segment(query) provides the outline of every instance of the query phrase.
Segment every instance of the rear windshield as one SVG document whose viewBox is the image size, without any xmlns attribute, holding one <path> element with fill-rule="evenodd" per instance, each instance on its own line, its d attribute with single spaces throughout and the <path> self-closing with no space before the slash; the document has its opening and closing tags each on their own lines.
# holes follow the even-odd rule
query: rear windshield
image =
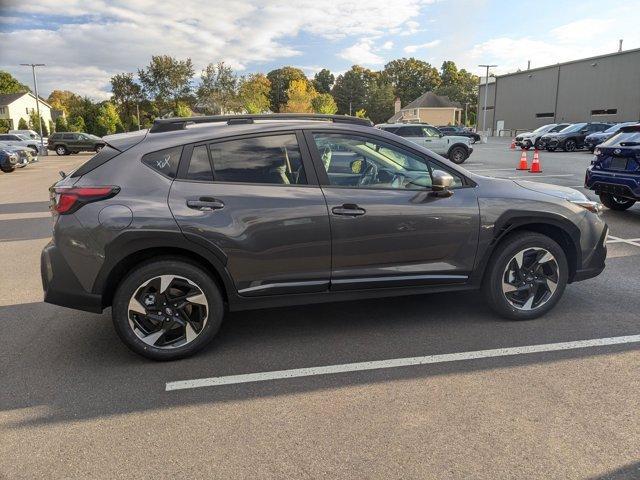
<svg viewBox="0 0 640 480">
<path fill-rule="evenodd" d="M 72 173 L 71 176 L 72 178 L 79 177 L 86 174 L 107 162 L 116 156 L 121 152 L 107 145 L 81 166 Z"/>
<path fill-rule="evenodd" d="M 640 131 L 632 131 L 630 132 L 621 132 L 601 144 L 602 147 L 623 147 L 640 146 Z"/>
</svg>

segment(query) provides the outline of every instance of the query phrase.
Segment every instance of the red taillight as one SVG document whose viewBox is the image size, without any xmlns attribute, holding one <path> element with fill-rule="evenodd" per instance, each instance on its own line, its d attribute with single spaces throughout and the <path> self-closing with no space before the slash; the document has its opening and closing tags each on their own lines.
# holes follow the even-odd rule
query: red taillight
<svg viewBox="0 0 640 480">
<path fill-rule="evenodd" d="M 85 204 L 112 197 L 120 191 L 120 187 L 114 186 L 88 186 L 86 187 L 53 187 L 52 209 L 59 214 L 68 214 L 76 211 Z"/>
</svg>

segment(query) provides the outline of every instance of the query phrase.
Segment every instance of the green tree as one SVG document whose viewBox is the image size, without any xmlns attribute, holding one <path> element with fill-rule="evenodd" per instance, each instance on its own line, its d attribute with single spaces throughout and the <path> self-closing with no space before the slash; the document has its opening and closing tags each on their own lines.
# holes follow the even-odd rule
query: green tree
<svg viewBox="0 0 640 480">
<path fill-rule="evenodd" d="M 5 119 L 0 119 L 0 134 L 4 134 L 9 132 L 10 126 L 9 120 Z"/>
<path fill-rule="evenodd" d="M 207 65 L 201 74 L 201 82 L 197 90 L 197 97 L 199 105 L 208 113 L 217 114 L 223 114 L 233 112 L 239 109 L 238 91 L 239 81 L 237 76 L 231 67 L 225 65 L 223 61 L 216 64 L 211 63 Z"/>
<path fill-rule="evenodd" d="M 365 109 L 360 109 L 355 112 L 355 116 L 358 118 L 367 118 L 367 114 Z"/>
<path fill-rule="evenodd" d="M 18 129 L 22 130 L 26 130 L 29 129 L 29 125 L 25 119 L 21 117 L 18 123 Z"/>
<path fill-rule="evenodd" d="M 411 57 L 394 60 L 386 64 L 382 72 L 383 79 L 386 83 L 390 83 L 394 88 L 394 94 L 400 98 L 402 105 L 406 105 L 428 91 L 435 91 L 439 86 L 441 82 L 440 75 L 437 69 L 433 67 L 428 63 Z"/>
<path fill-rule="evenodd" d="M 322 114 L 334 114 L 337 112 L 338 108 L 335 101 L 332 96 L 328 93 L 321 93 L 316 96 L 311 102 L 314 112 Z"/>
<path fill-rule="evenodd" d="M 330 92 L 333 85 L 335 81 L 334 75 L 327 69 L 323 69 L 318 72 L 314 75 L 313 85 L 316 91 L 321 94 Z"/>
<path fill-rule="evenodd" d="M 69 128 L 65 117 L 61 115 L 61 116 L 57 117 L 55 121 L 55 131 L 59 132 L 63 132 L 68 131 Z"/>
<path fill-rule="evenodd" d="M 338 75 L 332 90 L 332 94 L 338 107 L 338 113 L 343 114 L 352 114 L 357 110 L 366 108 L 369 92 L 371 85 L 377 81 L 376 75 L 373 71 L 357 65 L 355 65 L 342 75 Z"/>
<path fill-rule="evenodd" d="M 249 75 L 249 77 L 242 80 L 239 89 L 239 102 L 241 106 L 247 113 L 256 114 L 269 111 L 270 107 L 270 103 L 269 96 L 271 88 L 271 82 L 263 73 Z"/>
<path fill-rule="evenodd" d="M 98 109 L 95 122 L 97 127 L 93 133 L 101 137 L 107 135 L 114 134 L 119 130 L 123 130 L 120 118 L 117 110 L 114 104 L 110 102 L 103 102 Z"/>
<path fill-rule="evenodd" d="M 61 111 L 68 115 L 82 103 L 82 97 L 70 91 L 64 90 L 53 90 L 46 101 L 51 105 L 53 109 Z"/>
<path fill-rule="evenodd" d="M 86 125 L 84 119 L 80 116 L 76 116 L 78 117 L 73 117 L 69 119 L 68 126 L 68 130 L 72 132 L 85 132 L 86 130 Z"/>
<path fill-rule="evenodd" d="M 0 94 L 8 94 L 25 92 L 29 92 L 30 88 L 20 82 L 9 73 L 5 71 L 0 71 Z"/>
<path fill-rule="evenodd" d="M 136 114 L 136 106 L 142 101 L 143 97 L 142 87 L 135 82 L 133 73 L 121 73 L 111 77 L 112 100 L 118 108 L 121 117 L 126 119 Z M 130 122 L 127 122 L 126 129 L 129 130 Z"/>
<path fill-rule="evenodd" d="M 183 118 L 192 116 L 192 112 L 188 105 L 184 102 L 178 102 L 173 112 L 176 117 L 181 117 Z"/>
<path fill-rule="evenodd" d="M 297 68 L 289 66 L 285 66 L 268 72 L 267 77 L 271 84 L 271 90 L 269 95 L 270 101 L 271 111 L 276 112 L 280 112 L 282 107 L 286 105 L 288 101 L 287 91 L 289 88 L 291 82 L 295 80 L 307 80 L 307 79 L 303 71 Z"/>
<path fill-rule="evenodd" d="M 394 114 L 394 105 L 395 95 L 392 85 L 385 83 L 382 77 L 378 74 L 377 81 L 371 83 L 369 89 L 366 102 L 366 110 L 369 118 L 375 123 L 382 123 L 388 120 Z"/>
<path fill-rule="evenodd" d="M 189 101 L 192 94 L 192 88 L 191 81 L 195 73 L 191 59 L 179 60 L 167 55 L 152 56 L 151 62 L 146 68 L 138 70 L 139 81 L 148 97 L 155 101 L 161 113 L 167 113 L 175 109 L 179 101 Z"/>
<path fill-rule="evenodd" d="M 450 100 L 458 102 L 464 107 L 467 103 L 467 113 L 470 118 L 463 118 L 467 125 L 474 124 L 476 115 L 478 87 L 479 78 L 475 75 L 469 72 L 464 69 L 458 70 L 454 62 L 450 61 L 443 62 L 440 74 L 441 80 L 440 86 L 436 89 L 435 93 L 448 96 Z"/>
<path fill-rule="evenodd" d="M 51 120 L 49 120 L 48 123 L 48 128 L 50 133 L 54 133 L 56 131 L 55 129 L 55 125 L 53 121 Z"/>
<path fill-rule="evenodd" d="M 42 129 L 42 135 L 47 137 L 49 133 L 45 121 L 40 116 L 34 108 L 29 115 L 29 128 L 39 133 L 41 125 Z"/>
<path fill-rule="evenodd" d="M 308 113 L 313 112 L 312 100 L 317 96 L 317 92 L 306 78 L 305 79 L 293 80 L 290 83 L 286 93 L 288 99 L 286 105 L 280 110 L 284 112 L 295 113 Z"/>
</svg>

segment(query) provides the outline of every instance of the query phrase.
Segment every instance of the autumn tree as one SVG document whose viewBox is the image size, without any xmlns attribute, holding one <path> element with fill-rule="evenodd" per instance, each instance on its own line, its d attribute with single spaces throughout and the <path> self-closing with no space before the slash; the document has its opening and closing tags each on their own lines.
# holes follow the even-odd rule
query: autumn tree
<svg viewBox="0 0 640 480">
<path fill-rule="evenodd" d="M 327 114 L 334 114 L 337 112 L 338 108 L 335 101 L 332 96 L 328 93 L 321 93 L 314 97 L 311 102 L 314 113 Z"/>
<path fill-rule="evenodd" d="M 207 65 L 201 74 L 201 82 L 197 90 L 197 97 L 199 105 L 204 109 L 206 113 L 215 114 L 223 114 L 237 111 L 239 107 L 238 94 L 238 88 L 239 80 L 232 68 L 228 66 L 223 62 L 215 64 L 211 63 Z"/>
<path fill-rule="evenodd" d="M 101 106 L 99 107 L 96 118 L 96 129 L 93 133 L 101 137 L 107 135 L 113 134 L 118 131 L 122 131 L 122 124 L 116 108 L 112 102 L 103 102 Z"/>
<path fill-rule="evenodd" d="M 291 113 L 310 113 L 314 111 L 312 104 L 313 99 L 317 96 L 317 93 L 308 80 L 304 79 L 292 80 L 290 83 L 286 93 L 288 99 L 286 104 L 280 111 Z"/>
<path fill-rule="evenodd" d="M 239 89 L 239 102 L 241 106 L 247 113 L 256 114 L 269 111 L 270 107 L 270 103 L 269 96 L 271 88 L 271 83 L 265 75 L 260 73 L 250 75 L 246 78 L 242 79 Z"/>
<path fill-rule="evenodd" d="M 53 107 L 53 109 L 61 111 L 68 115 L 82 103 L 82 97 L 68 90 L 53 90 L 46 101 Z"/>
<path fill-rule="evenodd" d="M 267 77 L 271 84 L 271 89 L 269 94 L 271 110 L 274 112 L 280 112 L 282 107 L 288 103 L 287 91 L 289 88 L 291 82 L 295 80 L 303 80 L 308 81 L 303 71 L 294 67 L 286 66 L 281 68 L 270 71 L 267 75 Z"/>
<path fill-rule="evenodd" d="M 9 73 L 5 71 L 0 71 L 0 94 L 9 94 L 25 92 L 29 92 L 30 88 L 26 85 L 21 83 L 14 77 Z"/>
</svg>

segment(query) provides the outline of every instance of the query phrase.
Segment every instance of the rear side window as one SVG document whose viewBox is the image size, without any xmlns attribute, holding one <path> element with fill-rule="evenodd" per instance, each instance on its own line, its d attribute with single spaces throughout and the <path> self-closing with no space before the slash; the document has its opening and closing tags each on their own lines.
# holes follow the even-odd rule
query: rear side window
<svg viewBox="0 0 640 480">
<path fill-rule="evenodd" d="M 621 132 L 601 144 L 602 147 L 636 147 L 640 146 L 640 131 L 629 131 L 627 132 Z"/>
<path fill-rule="evenodd" d="M 72 140 L 74 139 L 74 135 L 72 134 L 64 134 L 63 137 L 64 140 Z"/>
<path fill-rule="evenodd" d="M 407 126 L 399 128 L 396 134 L 403 137 L 420 137 L 425 136 L 423 132 L 422 127 L 418 126 Z"/>
<path fill-rule="evenodd" d="M 182 151 L 182 147 L 180 146 L 149 153 L 142 157 L 142 163 L 161 174 L 172 179 L 176 177 L 179 162 Z"/>
<path fill-rule="evenodd" d="M 213 163 L 215 181 L 226 182 L 254 183 L 267 184 L 306 184 L 307 181 L 297 140 L 294 134 L 282 135 L 266 136 L 221 142 L 209 145 Z"/>
<path fill-rule="evenodd" d="M 187 179 L 201 181 L 213 181 L 213 174 L 206 145 L 201 145 L 193 148 L 187 174 Z"/>
<path fill-rule="evenodd" d="M 86 174 L 107 162 L 116 156 L 120 153 L 119 151 L 107 145 L 70 175 L 72 178 L 79 177 Z"/>
</svg>

